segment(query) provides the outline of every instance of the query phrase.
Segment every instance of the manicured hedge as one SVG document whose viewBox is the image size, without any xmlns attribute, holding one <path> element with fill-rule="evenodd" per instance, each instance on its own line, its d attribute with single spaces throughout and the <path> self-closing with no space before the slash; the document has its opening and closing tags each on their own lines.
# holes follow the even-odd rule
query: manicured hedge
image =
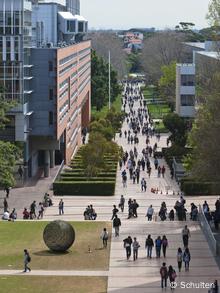
<svg viewBox="0 0 220 293">
<path fill-rule="evenodd" d="M 60 181 L 70 181 L 74 182 L 77 181 L 81 181 L 86 182 L 85 177 L 65 177 L 61 176 Z M 111 182 L 115 180 L 115 178 L 113 177 L 93 177 L 89 178 L 88 182 L 91 181 L 100 181 L 100 180 L 105 182 L 108 181 L 108 182 L 110 181 Z"/>
<path fill-rule="evenodd" d="M 218 182 L 207 182 L 191 181 L 186 179 L 182 179 L 184 180 L 181 180 L 181 189 L 185 194 L 186 195 L 218 195 L 220 192 L 220 183 Z"/>
<path fill-rule="evenodd" d="M 84 173 L 72 172 L 64 172 L 66 173 L 62 173 L 61 176 L 61 177 L 65 178 L 66 177 L 70 177 L 74 178 L 77 177 L 81 177 L 85 178 L 85 174 Z M 108 177 L 115 178 L 116 176 L 116 172 L 113 172 L 109 173 L 99 173 L 95 176 L 99 178 L 107 177 L 110 178 Z"/>
<path fill-rule="evenodd" d="M 109 182 L 102 182 L 98 181 L 90 182 L 68 182 L 58 181 L 60 182 L 55 182 L 53 185 L 54 195 L 58 195 L 60 196 L 65 195 L 69 195 L 73 196 L 75 195 L 100 196 L 109 196 L 114 195 L 115 189 L 115 181 Z"/>
</svg>

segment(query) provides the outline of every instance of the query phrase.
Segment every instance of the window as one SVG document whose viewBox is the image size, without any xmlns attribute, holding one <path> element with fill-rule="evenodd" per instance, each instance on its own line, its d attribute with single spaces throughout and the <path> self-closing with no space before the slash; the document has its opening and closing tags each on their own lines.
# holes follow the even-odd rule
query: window
<svg viewBox="0 0 220 293">
<path fill-rule="evenodd" d="M 75 21 L 69 20 L 67 22 L 67 32 L 75 32 L 76 30 L 76 25 Z"/>
<path fill-rule="evenodd" d="M 181 106 L 194 106 L 195 104 L 195 96 L 193 95 L 181 95 Z"/>
<path fill-rule="evenodd" d="M 53 62 L 51 61 L 49 61 L 49 70 L 50 72 L 53 71 Z"/>
<path fill-rule="evenodd" d="M 53 125 L 53 112 L 50 111 L 49 114 L 49 125 Z"/>
<path fill-rule="evenodd" d="M 195 76 L 193 75 L 181 75 L 181 85 L 184 86 L 194 86 L 195 84 Z"/>
<path fill-rule="evenodd" d="M 53 100 L 53 89 L 49 89 L 49 100 Z"/>
<path fill-rule="evenodd" d="M 83 33 L 84 31 L 84 23 L 82 22 L 78 22 L 78 31 L 79 33 Z"/>
</svg>

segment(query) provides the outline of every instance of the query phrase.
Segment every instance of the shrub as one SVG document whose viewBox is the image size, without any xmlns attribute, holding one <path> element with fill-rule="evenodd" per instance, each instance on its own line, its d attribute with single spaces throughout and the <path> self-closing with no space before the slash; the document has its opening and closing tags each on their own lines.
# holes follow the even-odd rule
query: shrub
<svg viewBox="0 0 220 293">
<path fill-rule="evenodd" d="M 110 196 L 114 195 L 115 187 L 115 181 L 109 182 L 102 182 L 98 181 L 90 182 L 68 182 L 58 181 L 53 184 L 54 195 L 60 195 L 58 196 L 67 195 L 73 195 L 102 196 L 106 196 L 104 195 Z"/>
<path fill-rule="evenodd" d="M 181 190 L 187 195 L 216 195 L 220 193 L 220 183 L 218 182 L 204 182 L 187 179 L 182 179 L 181 182 Z"/>
</svg>

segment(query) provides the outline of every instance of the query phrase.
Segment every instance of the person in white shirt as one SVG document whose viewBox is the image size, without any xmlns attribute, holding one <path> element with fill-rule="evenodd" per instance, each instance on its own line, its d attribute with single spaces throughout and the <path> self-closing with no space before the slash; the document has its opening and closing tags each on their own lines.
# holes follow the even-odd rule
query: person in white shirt
<svg viewBox="0 0 220 293">
<path fill-rule="evenodd" d="M 2 220 L 7 220 L 8 222 L 9 218 L 9 213 L 10 212 L 6 211 L 3 213 Z"/>
<path fill-rule="evenodd" d="M 108 232 L 106 228 L 104 228 L 101 234 L 100 238 L 102 239 L 103 243 L 103 248 L 107 248 L 108 236 Z"/>
</svg>

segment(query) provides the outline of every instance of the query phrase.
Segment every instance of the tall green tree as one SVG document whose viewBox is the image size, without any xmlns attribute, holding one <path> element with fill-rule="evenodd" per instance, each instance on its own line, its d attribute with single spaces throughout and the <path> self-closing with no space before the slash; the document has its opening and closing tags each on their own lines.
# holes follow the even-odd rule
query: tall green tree
<svg viewBox="0 0 220 293">
<path fill-rule="evenodd" d="M 172 107 L 174 109 L 175 102 L 176 96 L 175 90 L 176 88 L 176 61 L 172 61 L 169 65 L 165 65 L 161 67 L 162 75 L 159 81 L 159 90 L 161 97 L 167 101 Z"/>
<path fill-rule="evenodd" d="M 220 27 L 220 0 L 211 0 L 211 2 L 210 2 L 208 11 L 207 18 L 210 22 L 212 26 L 219 27 Z"/>
<path fill-rule="evenodd" d="M 16 161 L 19 155 L 19 149 L 13 144 L 9 142 L 0 141 L 0 187 L 7 187 L 14 186 L 15 182 L 14 175 L 13 177 L 13 172 L 15 167 Z M 6 125 L 9 121 L 8 117 L 7 116 L 7 111 L 12 108 L 15 104 L 14 102 L 8 101 L 3 98 L 1 94 L 0 95 L 0 130 L 4 130 Z"/>
<path fill-rule="evenodd" d="M 103 58 L 97 55 L 95 51 L 92 51 L 91 72 L 92 78 L 91 85 L 92 89 L 91 98 L 92 106 L 96 107 L 97 112 L 98 111 L 104 106 L 108 103 L 109 89 L 109 67 L 108 63 L 105 62 Z M 120 93 L 121 89 L 119 85 L 117 76 L 117 72 L 111 67 L 111 73 L 110 71 L 111 81 L 111 100 L 114 101 L 118 95 Z"/>
</svg>

